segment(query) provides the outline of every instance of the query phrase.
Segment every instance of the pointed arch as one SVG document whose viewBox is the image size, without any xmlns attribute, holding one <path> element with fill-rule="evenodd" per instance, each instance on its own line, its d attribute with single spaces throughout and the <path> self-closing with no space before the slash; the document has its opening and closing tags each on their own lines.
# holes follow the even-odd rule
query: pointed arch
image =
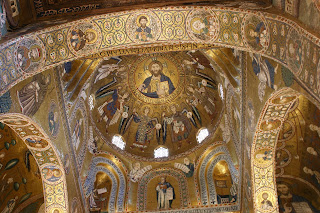
<svg viewBox="0 0 320 213">
<path fill-rule="evenodd" d="M 228 164 L 233 181 L 237 183 L 239 182 L 239 175 L 238 171 L 234 166 L 232 161 L 227 147 L 223 144 L 222 144 L 207 153 L 206 152 L 202 155 L 202 159 L 201 163 L 197 165 L 195 174 L 197 174 L 197 179 L 196 184 L 198 181 L 200 185 L 199 189 L 200 195 L 200 201 L 202 205 L 205 205 L 214 204 L 216 203 L 211 203 L 217 200 L 213 197 L 217 196 L 215 194 L 215 184 L 214 186 L 212 175 L 214 167 L 220 160 L 225 160 Z M 210 171 L 206 172 L 206 171 L 208 167 Z M 213 145 L 210 147 L 215 146 L 217 145 Z M 208 177 L 211 175 L 211 178 Z"/>
<path fill-rule="evenodd" d="M 278 212 L 278 201 L 276 187 L 275 166 L 275 152 L 278 139 L 278 136 L 287 115 L 290 111 L 291 107 L 295 104 L 298 98 L 299 94 L 295 91 L 289 88 L 284 88 L 274 93 L 267 101 L 260 115 L 255 134 L 251 152 L 251 167 L 253 187 L 253 198 L 255 211 L 260 212 Z M 273 208 L 270 210 L 265 210 L 261 209 L 262 196 L 264 193 L 268 194 L 268 199 L 272 202 Z M 260 157 L 263 155 L 268 155 L 268 157 Z"/>
<path fill-rule="evenodd" d="M 8 113 L 0 116 L 0 122 L 1 122 L 9 126 L 22 140 L 26 145 L 32 153 L 36 161 L 40 171 L 42 180 L 44 196 L 45 206 L 46 212 L 50 212 L 56 210 L 56 208 L 60 212 L 65 213 L 69 212 L 68 201 L 68 196 L 67 189 L 65 171 L 62 162 L 53 145 L 50 139 L 43 129 L 35 122 L 30 118 L 24 115 L 16 113 Z M 53 168 L 57 170 L 61 173 L 60 177 L 53 180 L 47 180 L 43 170 Z M 31 146 L 29 140 L 37 141 L 41 145 L 37 147 Z"/>
<path fill-rule="evenodd" d="M 87 176 L 83 186 L 87 198 L 94 189 L 94 183 L 96 175 L 99 171 L 106 173 L 110 177 L 112 181 L 112 188 L 110 196 L 109 205 L 109 211 L 112 212 L 116 211 L 117 212 L 121 212 L 124 210 L 125 202 L 125 197 L 127 188 L 126 181 L 126 176 L 120 168 L 111 160 L 105 157 L 101 156 L 97 156 L 92 159 L 90 166 L 90 169 Z M 110 171 L 110 170 L 100 164 L 105 164 L 111 167 L 115 172 Z M 104 153 L 99 153 L 102 154 Z"/>
</svg>

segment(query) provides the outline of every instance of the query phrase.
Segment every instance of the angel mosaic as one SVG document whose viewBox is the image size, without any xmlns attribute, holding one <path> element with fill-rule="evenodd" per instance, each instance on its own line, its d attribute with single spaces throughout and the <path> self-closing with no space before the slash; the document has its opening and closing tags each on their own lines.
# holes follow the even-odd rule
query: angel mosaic
<svg viewBox="0 0 320 213">
<path fill-rule="evenodd" d="M 205 110 L 210 116 L 212 118 L 214 114 L 215 110 L 215 102 L 214 104 L 215 98 L 212 92 L 210 91 L 208 91 L 208 87 L 210 87 L 210 85 L 204 78 L 199 85 L 199 88 L 193 88 L 192 86 L 188 86 L 187 89 L 190 93 L 191 92 L 194 98 L 193 102 L 202 104 Z"/>
<path fill-rule="evenodd" d="M 181 112 L 177 111 L 177 109 L 175 105 L 171 105 L 170 108 L 172 115 L 168 117 L 165 116 L 165 112 L 164 111 L 162 115 L 163 119 L 163 141 L 165 144 L 167 137 L 167 125 L 171 125 L 172 129 L 171 134 L 171 141 L 174 143 L 178 143 L 178 149 L 180 149 L 182 145 L 182 141 L 188 138 L 190 132 L 192 127 L 190 122 L 187 118 L 192 118 L 192 113 L 187 111 L 188 110 L 184 109 Z"/>
<path fill-rule="evenodd" d="M 96 83 L 101 80 L 107 78 L 109 75 L 114 74 L 113 76 L 117 77 L 121 79 L 123 79 L 125 78 L 127 74 L 127 70 L 126 66 L 122 65 L 119 65 L 118 63 L 116 64 L 103 64 L 99 69 L 98 67 L 98 72 L 95 78 L 94 83 Z M 122 61 L 121 60 L 121 59 L 117 57 L 113 57 L 111 58 L 116 58 L 116 60 L 120 60 L 118 62 Z"/>
<path fill-rule="evenodd" d="M 151 109 L 151 108 L 147 106 L 142 109 L 143 114 L 140 115 L 134 111 L 133 116 L 133 121 L 138 124 L 138 128 L 136 132 L 135 140 L 132 145 L 131 148 L 137 147 L 138 148 L 143 152 L 145 148 L 147 148 L 154 137 L 154 132 L 155 130 L 158 138 L 160 137 L 160 132 L 161 124 L 159 127 L 159 123 L 157 118 L 153 118 L 149 116 Z"/>
<path fill-rule="evenodd" d="M 259 79 L 260 82 L 258 86 L 258 92 L 259 100 L 262 101 L 265 94 L 265 90 L 267 85 L 271 88 L 275 90 L 277 89 L 277 87 L 274 83 L 275 75 L 277 73 L 278 65 L 275 67 L 266 59 L 262 59 L 261 55 L 253 55 L 252 58 L 252 64 L 253 70 L 256 75 Z"/>
<path fill-rule="evenodd" d="M 72 137 L 73 145 L 75 148 L 77 150 L 79 146 L 80 142 L 80 137 L 83 130 L 83 118 L 79 118 L 81 119 L 76 120 L 76 123 L 73 130 Z"/>
<path fill-rule="evenodd" d="M 129 93 L 126 92 L 122 95 L 119 94 L 119 90 L 121 90 L 121 86 L 111 91 L 109 91 L 108 95 L 112 94 L 112 97 L 99 107 L 98 106 L 98 110 L 100 117 L 101 118 L 97 121 L 100 122 L 103 120 L 106 122 L 106 131 L 109 126 L 112 125 L 116 124 L 121 116 L 124 110 L 124 104 L 125 100 L 129 97 Z"/>
</svg>

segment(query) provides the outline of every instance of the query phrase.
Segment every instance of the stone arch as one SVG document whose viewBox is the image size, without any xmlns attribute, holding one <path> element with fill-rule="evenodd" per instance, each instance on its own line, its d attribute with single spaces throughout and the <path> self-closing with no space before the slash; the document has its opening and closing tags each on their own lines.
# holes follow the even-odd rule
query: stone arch
<svg viewBox="0 0 320 213">
<path fill-rule="evenodd" d="M 215 204 L 217 201 L 217 196 L 214 182 L 213 181 L 213 171 L 217 163 L 224 160 L 225 161 L 227 162 L 228 166 L 230 169 L 234 168 L 233 164 L 229 155 L 225 154 L 220 154 L 212 161 L 210 163 L 208 170 L 207 181 L 209 196 L 209 201 L 211 204 Z M 238 184 L 239 182 L 238 177 L 236 177 L 234 172 L 229 172 L 231 173 L 232 181 Z"/>
<path fill-rule="evenodd" d="M 137 197 L 137 211 L 142 211 L 146 210 L 147 192 L 147 188 L 148 184 L 153 178 L 163 176 L 170 176 L 176 179 L 179 184 L 180 192 L 179 192 L 181 196 L 180 199 L 181 203 L 181 207 L 188 207 L 190 203 L 189 198 L 189 194 L 187 186 L 187 181 L 184 173 L 178 170 L 177 170 L 170 168 L 161 168 L 157 169 L 151 170 L 145 174 L 139 182 Z"/>
<path fill-rule="evenodd" d="M 310 33 L 293 21 L 282 16 L 271 14 L 266 12 L 252 11 L 235 8 L 226 8 L 210 6 L 202 7 L 191 6 L 183 7 L 158 8 L 120 12 L 94 16 L 87 18 L 52 27 L 9 40 L 0 46 L 1 73 L 0 94 L 4 93 L 16 84 L 26 78 L 63 63 L 82 57 L 103 57 L 117 55 L 139 54 L 143 53 L 210 48 L 214 46 L 235 48 L 239 50 L 257 53 L 272 59 L 287 67 L 292 71 L 296 78 L 316 99 L 320 100 L 320 65 L 319 58 L 320 42 L 319 37 Z M 155 26 L 153 38 L 147 42 L 135 39 L 132 36 L 136 30 L 128 26 L 134 22 L 137 14 L 144 14 L 152 20 Z M 77 30 L 81 26 L 95 32 L 94 41 L 87 43 L 81 50 L 76 50 L 70 40 L 70 35 Z M 191 26 L 191 20 L 200 14 L 210 17 L 214 26 L 210 26 L 210 33 L 204 38 L 199 38 Z M 39 55 L 29 66 L 20 65 L 17 57 L 19 49 L 25 49 L 37 48 Z M 175 32 L 179 30 L 181 36 L 174 37 L 167 35 L 167 24 L 163 17 L 174 13 L 179 14 L 183 17 L 182 21 L 173 25 Z M 247 33 L 251 25 L 255 26 L 259 23 L 265 26 L 263 43 L 258 42 Z M 113 17 L 117 17 L 122 26 L 116 26 L 117 30 L 112 30 Z M 315 57 L 305 57 L 310 54 Z M 308 67 L 308 73 L 304 70 Z M 298 48 L 293 48 L 293 44 Z"/>
<path fill-rule="evenodd" d="M 102 166 L 96 166 L 98 167 L 94 167 L 93 172 L 93 177 L 95 178 L 97 173 L 100 172 L 102 172 L 108 175 L 110 178 L 112 182 L 112 185 L 110 197 L 108 206 L 108 210 L 111 212 L 115 212 L 116 208 L 116 203 L 117 192 L 118 184 L 117 180 L 115 176 L 111 171 L 106 168 Z"/>
<path fill-rule="evenodd" d="M 213 190 L 215 188 L 211 177 L 210 182 L 207 183 L 206 173 L 206 169 L 209 165 L 209 167 L 213 167 L 212 170 L 213 170 L 215 164 L 222 159 L 222 158 L 226 160 L 227 161 L 229 166 L 230 172 L 234 181 L 237 183 L 239 182 L 238 179 L 239 175 L 232 162 L 230 156 L 228 149 L 225 145 L 221 145 L 215 148 L 208 153 L 204 155 L 201 156 L 200 159 L 202 158 L 203 159 L 200 164 L 197 164 L 197 166 L 195 170 L 195 174 L 197 174 L 197 181 L 194 182 L 198 183 L 199 181 L 200 186 L 198 191 L 200 192 L 200 195 L 198 195 L 200 198 L 200 203 L 203 205 L 207 205 L 210 203 L 209 201 L 212 196 L 213 198 L 213 192 L 209 191 L 210 193 L 210 199 L 208 196 L 208 191 L 207 186 L 208 185 L 209 186 L 209 190 Z M 216 157 L 212 162 L 211 159 L 217 154 L 223 157 L 219 157 L 219 158 L 220 160 L 216 160 L 218 157 Z M 211 146 L 216 146 L 216 144 Z"/>
<path fill-rule="evenodd" d="M 109 211 L 113 212 L 115 210 L 120 212 L 124 210 L 125 199 L 126 191 L 126 177 L 118 166 L 111 160 L 107 158 L 103 157 L 94 157 L 91 162 L 90 166 L 90 170 L 87 176 L 83 186 L 85 191 L 86 191 L 86 197 L 88 197 L 94 188 L 94 182 L 97 172 L 101 171 L 105 173 L 111 178 L 112 182 L 112 188 L 110 196 L 109 205 Z M 115 174 L 110 171 L 106 168 L 98 164 L 106 164 L 110 166 L 115 170 Z"/>
<path fill-rule="evenodd" d="M 255 134 L 251 152 L 251 168 L 253 187 L 253 198 L 255 211 L 260 212 L 278 212 L 278 206 L 276 186 L 275 167 L 275 153 L 279 132 L 280 132 L 286 117 L 289 112 L 291 107 L 295 104 L 299 95 L 297 92 L 289 88 L 284 88 L 272 94 L 271 96 L 267 101 L 260 115 Z M 274 207 L 270 210 L 264 210 L 260 208 L 263 193 L 268 193 L 268 198 L 272 203 Z M 263 158 L 257 157 L 257 154 L 262 154 L 265 153 L 269 153 L 270 158 Z"/>
<path fill-rule="evenodd" d="M 41 175 L 43 187 L 45 206 L 46 212 L 50 212 L 57 209 L 61 212 L 69 212 L 67 189 L 65 171 L 62 162 L 55 149 L 50 139 L 43 129 L 35 122 L 30 118 L 24 115 L 16 113 L 7 113 L 9 114 L 0 115 L 0 122 L 1 122 L 7 125 L 21 138 L 32 153 L 38 165 Z M 42 170 L 46 168 L 54 168 L 60 170 L 61 174 L 60 178 L 56 180 L 52 181 L 46 179 Z M 39 147 L 32 147 L 26 139 L 36 140 L 43 146 Z"/>
</svg>

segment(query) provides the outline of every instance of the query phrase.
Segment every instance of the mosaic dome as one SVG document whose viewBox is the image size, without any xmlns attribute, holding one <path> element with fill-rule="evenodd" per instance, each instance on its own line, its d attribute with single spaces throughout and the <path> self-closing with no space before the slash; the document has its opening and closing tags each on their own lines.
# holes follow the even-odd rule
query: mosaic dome
<svg viewBox="0 0 320 213">
<path fill-rule="evenodd" d="M 91 119 L 101 136 L 109 146 L 126 155 L 145 160 L 158 160 L 154 156 L 154 150 L 161 147 L 168 150 L 170 159 L 190 153 L 205 143 L 196 139 L 199 130 L 207 128 L 212 135 L 221 118 L 222 102 L 218 89 L 219 79 L 210 65 L 210 61 L 199 51 L 190 51 L 188 52 L 176 52 L 126 56 L 105 58 L 101 61 L 91 79 L 88 96 L 91 104 Z"/>
</svg>

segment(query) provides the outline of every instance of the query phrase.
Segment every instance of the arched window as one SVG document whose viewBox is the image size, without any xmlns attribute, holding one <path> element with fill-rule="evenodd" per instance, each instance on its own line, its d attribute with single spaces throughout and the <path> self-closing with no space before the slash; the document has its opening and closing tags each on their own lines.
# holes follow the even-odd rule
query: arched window
<svg viewBox="0 0 320 213">
<path fill-rule="evenodd" d="M 118 135 L 114 135 L 112 139 L 112 143 L 118 147 L 119 148 L 123 150 L 124 150 L 126 144 L 123 139 L 122 136 Z"/>
<path fill-rule="evenodd" d="M 167 148 L 163 146 L 159 147 L 154 150 L 154 156 L 155 158 L 159 158 L 168 157 L 169 156 L 169 152 L 168 148 Z"/>
<path fill-rule="evenodd" d="M 201 128 L 198 132 L 196 137 L 199 144 L 203 142 L 203 140 L 209 136 L 209 132 L 207 128 Z"/>
<path fill-rule="evenodd" d="M 219 86 L 219 94 L 221 98 L 222 101 L 224 98 L 224 92 L 222 84 L 219 83 L 218 88 Z"/>
</svg>

